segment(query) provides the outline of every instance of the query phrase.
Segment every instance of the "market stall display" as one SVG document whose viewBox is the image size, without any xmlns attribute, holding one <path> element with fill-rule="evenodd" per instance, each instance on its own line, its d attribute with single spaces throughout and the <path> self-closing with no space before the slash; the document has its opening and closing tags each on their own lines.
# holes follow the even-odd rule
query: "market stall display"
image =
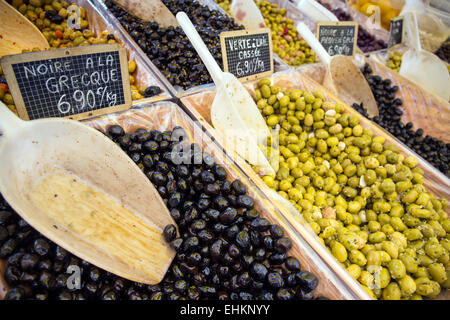
<svg viewBox="0 0 450 320">
<path fill-rule="evenodd" d="M 143 170 L 167 204 L 180 232 L 180 237 L 174 238 L 173 227 L 166 228 L 165 237 L 178 252 L 162 283 L 151 286 L 125 280 L 102 270 L 78 258 L 45 238 L 26 223 L 1 199 L 0 229 L 6 228 L 12 234 L 2 241 L 0 251 L 2 258 L 7 258 L 5 279 L 10 288 L 7 298 L 16 299 L 27 297 L 38 299 L 145 300 L 210 299 L 321 299 L 325 297 L 336 299 L 351 298 L 351 295 L 328 268 L 277 213 L 271 204 L 233 163 L 178 106 L 169 102 L 159 102 L 154 104 L 146 104 L 127 111 L 89 120 L 84 123 L 100 130 L 124 149 L 127 153 Z M 82 288 L 70 291 L 65 287 L 68 275 L 64 272 L 70 264 L 82 269 Z M 191 164 L 174 164 L 170 159 L 170 146 L 181 141 L 184 158 L 196 162 Z M 29 283 L 35 283 L 36 287 L 30 288 Z M 268 275 L 263 282 L 263 274 Z"/>
<path fill-rule="evenodd" d="M 394 138 L 369 121 L 363 118 L 348 106 L 339 103 L 335 106 L 327 100 L 340 101 L 328 93 L 314 92 L 321 87 L 297 71 L 276 73 L 271 80 L 262 80 L 246 87 L 253 93 L 256 100 L 264 99 L 265 105 L 260 104 L 262 112 L 270 126 L 280 123 L 284 131 L 280 131 L 280 169 L 275 177 L 265 176 L 264 182 L 290 200 L 294 200 L 293 204 L 313 226 L 329 246 L 344 235 L 339 233 L 347 225 L 351 226 L 347 233 L 353 240 L 345 243 L 356 247 L 348 249 L 344 247 L 350 262 L 345 263 L 345 268 L 355 269 L 359 273 L 352 273 L 363 285 L 371 287 L 370 294 L 384 299 L 407 297 L 408 291 L 402 292 L 396 280 L 397 275 L 403 278 L 407 274 L 397 274 L 392 278 L 384 278 L 382 287 L 378 287 L 380 278 L 375 279 L 374 272 L 390 266 L 388 260 L 393 261 L 393 269 L 405 267 L 402 258 L 410 259 L 412 242 L 421 249 L 427 242 L 407 239 L 408 230 L 432 220 L 419 220 L 418 225 L 404 222 L 402 218 L 417 218 L 415 210 L 420 207 L 416 202 L 419 195 L 416 188 L 431 198 L 433 193 L 444 200 L 432 200 L 437 206 L 432 208 L 430 202 L 425 210 L 439 212 L 435 217 L 444 224 L 448 224 L 448 209 L 442 210 L 448 198 L 449 182 L 443 179 L 424 161 L 417 161 L 409 150 L 396 142 Z M 183 98 L 183 102 L 203 123 L 208 122 L 209 104 L 214 95 L 213 90 Z M 422 279 L 416 284 L 416 288 L 425 283 L 428 291 L 417 291 L 433 296 L 441 291 L 437 282 L 431 283 Z M 391 216 L 387 214 L 396 205 L 401 212 L 398 216 L 405 228 L 398 229 L 397 218 L 392 227 Z M 441 264 L 438 268 L 442 271 L 447 255 L 442 251 L 442 260 L 424 261 L 417 267 L 424 268 L 435 262 Z M 252 173 L 248 164 L 238 161 L 256 183 L 261 183 L 261 179 Z M 380 229 L 374 232 L 369 229 L 369 221 L 380 223 Z M 371 250 L 377 258 L 368 264 L 366 256 Z M 439 227 L 441 239 L 444 244 L 447 232 Z M 431 239 L 439 234 L 433 231 L 428 238 L 421 233 L 420 238 Z M 381 147 L 375 155 L 371 147 L 372 143 Z M 383 190 L 385 184 L 391 184 L 391 179 L 395 189 Z M 302 236 L 308 238 L 308 232 L 298 229 Z M 429 259 L 425 253 L 419 253 L 420 259 Z M 353 126 L 357 128 L 357 136 L 353 138 Z M 397 175 L 405 175 L 405 180 L 398 180 Z M 409 191 L 415 200 L 408 202 Z M 383 249 L 383 241 L 386 248 L 392 246 L 393 251 Z M 382 255 L 386 258 L 382 264 L 378 257 Z M 342 204 L 346 209 L 334 209 Z M 387 160 L 387 154 L 396 159 Z M 370 169 L 373 161 L 377 168 Z M 361 249 L 367 245 L 363 252 L 357 248 L 361 245 Z M 334 168 L 341 168 L 338 173 L 334 172 Z M 293 214 L 287 210 L 286 217 Z M 376 267 L 366 268 L 373 263 Z M 425 179 L 418 178 L 424 173 Z M 210 131 L 214 129 L 204 124 Z M 344 172 L 347 167 L 349 176 Z M 327 175 L 331 170 L 335 174 Z M 379 251 L 386 251 L 389 256 Z M 335 266 L 337 271 L 342 266 Z M 347 119 L 341 124 L 339 120 Z M 408 188 L 402 189 L 403 184 Z M 366 139 L 371 141 L 368 145 Z M 419 168 L 413 169 L 417 164 Z"/>
</svg>

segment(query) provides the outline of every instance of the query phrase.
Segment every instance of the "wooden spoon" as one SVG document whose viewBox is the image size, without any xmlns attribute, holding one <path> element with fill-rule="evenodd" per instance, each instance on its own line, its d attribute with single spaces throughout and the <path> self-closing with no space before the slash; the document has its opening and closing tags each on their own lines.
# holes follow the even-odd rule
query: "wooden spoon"
<svg viewBox="0 0 450 320">
<path fill-rule="evenodd" d="M 41 50 L 46 50 L 50 47 L 46 39 L 36 26 L 13 7 L 3 0 L 0 0 L 0 57 L 5 55 L 22 53 L 23 50 L 31 50 L 34 48 L 38 48 Z"/>
<path fill-rule="evenodd" d="M 163 2 L 159 0 L 113 0 L 121 7 L 131 14 L 145 21 L 157 22 L 160 27 L 166 28 L 170 26 L 177 27 L 178 23 L 176 19 L 169 9 L 165 6 Z"/>
<path fill-rule="evenodd" d="M 222 142 L 226 145 L 225 149 L 233 151 L 253 165 L 258 166 L 263 169 L 266 173 L 275 174 L 275 173 L 269 162 L 257 144 L 264 145 L 267 143 L 267 138 L 271 133 L 267 126 L 265 121 L 249 93 L 238 79 L 232 74 L 228 72 L 223 72 L 211 54 L 198 33 L 192 23 L 184 12 L 178 12 L 176 16 L 181 27 L 202 60 L 211 76 L 216 86 L 216 95 L 211 106 L 211 120 L 215 128 L 223 138 Z"/>
<path fill-rule="evenodd" d="M 342 97 L 346 97 L 347 103 L 358 102 L 362 102 L 369 115 L 372 117 L 379 115 L 378 107 L 370 87 L 366 79 L 358 67 L 354 63 L 352 57 L 341 55 L 330 56 L 320 43 L 305 24 L 301 22 L 297 25 L 298 32 L 317 54 L 326 67 L 326 72 L 323 83 L 324 86 L 333 93 Z"/>
<path fill-rule="evenodd" d="M 0 130 L 2 134 L 0 142 L 0 191 L 14 210 L 34 228 L 52 241 L 79 257 L 103 269 L 130 280 L 148 284 L 156 284 L 162 280 L 176 252 L 164 241 L 163 230 L 166 225 L 174 223 L 164 203 L 150 181 L 132 160 L 112 141 L 96 130 L 76 121 L 65 119 L 44 119 L 29 121 L 20 120 L 0 101 Z"/>
</svg>

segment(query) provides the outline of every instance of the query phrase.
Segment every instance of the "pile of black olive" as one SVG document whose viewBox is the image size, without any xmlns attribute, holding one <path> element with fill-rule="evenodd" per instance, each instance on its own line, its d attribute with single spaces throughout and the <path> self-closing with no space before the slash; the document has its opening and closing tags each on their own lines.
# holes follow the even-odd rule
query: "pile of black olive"
<svg viewBox="0 0 450 320">
<path fill-rule="evenodd" d="M 422 128 L 415 130 L 413 128 L 413 123 L 409 122 L 405 124 L 400 120 L 403 113 L 401 108 L 402 104 L 402 100 L 396 97 L 396 93 L 399 89 L 398 86 L 393 85 L 390 79 L 383 79 L 377 75 L 372 75 L 373 71 L 369 64 L 365 64 L 361 70 L 365 76 L 370 86 L 376 100 L 379 110 L 379 116 L 371 119 L 413 150 L 448 177 L 450 177 L 450 144 L 428 135 L 424 136 L 424 132 Z M 366 117 L 370 119 L 369 115 L 362 104 L 353 103 L 353 108 Z"/>
<path fill-rule="evenodd" d="M 7 268 L 4 277 L 11 288 L 6 299 L 117 300 L 196 300 L 200 299 L 219 300 L 267 300 L 314 299 L 313 291 L 318 285 L 318 278 L 310 272 L 302 271 L 299 261 L 288 254 L 292 244 L 280 226 L 271 223 L 260 215 L 254 207 L 254 200 L 248 196 L 246 186 L 239 180 L 227 181 L 227 173 L 210 155 L 201 151 L 198 145 L 186 142 L 186 132 L 178 126 L 171 131 L 163 131 L 139 129 L 127 135 L 119 125 L 110 126 L 106 134 L 120 146 L 139 166 L 154 185 L 168 207 L 176 225 L 168 225 L 164 230 L 165 238 L 177 252 L 174 260 L 162 282 L 157 285 L 146 285 L 126 280 L 96 267 L 76 257 L 47 239 L 31 227 L 14 212 L 2 198 L 0 202 L 0 259 L 7 259 Z M 81 289 L 68 290 L 67 285 L 70 275 L 66 271 L 70 265 L 79 267 L 81 272 Z M 192 164 L 174 164 L 174 152 L 184 161 L 191 160 Z"/>
<path fill-rule="evenodd" d="M 381 39 L 378 40 L 364 28 L 359 24 L 358 29 L 357 46 L 365 53 L 380 50 L 387 48 L 387 44 Z M 332 8 L 328 3 L 324 3 L 319 1 L 322 5 L 333 13 L 337 17 L 339 21 L 351 21 L 353 20 L 350 15 L 340 8 Z"/>
<path fill-rule="evenodd" d="M 145 22 L 131 15 L 120 7 L 111 0 L 106 0 L 105 4 L 125 29 L 148 56 L 153 63 L 162 73 L 172 85 L 187 89 L 199 85 L 211 83 L 212 79 L 197 53 L 180 27 L 160 28 L 156 22 Z M 230 31 L 244 29 L 235 23 L 233 19 L 198 3 L 197 1 L 174 0 L 164 0 L 165 4 L 174 15 L 180 11 L 184 11 L 188 16 L 218 64 L 222 67 L 222 58 L 219 34 L 224 31 Z"/>
<path fill-rule="evenodd" d="M 449 64 L 450 62 L 450 36 L 438 49 L 435 53 L 438 57 L 444 61 Z"/>
</svg>

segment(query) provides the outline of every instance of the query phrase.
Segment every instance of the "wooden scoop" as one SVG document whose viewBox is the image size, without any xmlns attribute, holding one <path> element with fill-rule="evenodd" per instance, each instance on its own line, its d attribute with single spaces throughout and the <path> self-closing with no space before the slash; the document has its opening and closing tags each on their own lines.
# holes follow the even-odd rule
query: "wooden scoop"
<svg viewBox="0 0 450 320">
<path fill-rule="evenodd" d="M 184 12 L 179 12 L 176 17 L 180 25 L 207 68 L 216 86 L 217 91 L 211 109 L 211 120 L 215 129 L 220 133 L 224 140 L 227 150 L 234 151 L 251 164 L 262 168 L 266 174 L 270 173 L 275 175 L 275 173 L 269 162 L 257 144 L 266 145 L 267 141 L 267 137 L 271 134 L 261 114 L 251 96 L 238 79 L 230 73 L 222 71 L 205 45 L 192 23 Z"/>
<path fill-rule="evenodd" d="M 23 50 L 31 50 L 34 48 L 38 48 L 41 50 L 46 50 L 50 47 L 46 39 L 36 26 L 13 7 L 3 0 L 0 0 L 0 57 L 5 55 L 22 53 Z"/>
<path fill-rule="evenodd" d="M 370 87 L 366 79 L 358 67 L 354 63 L 352 57 L 341 55 L 330 56 L 305 24 L 301 22 L 297 26 L 298 32 L 317 54 L 326 67 L 326 72 L 323 85 L 334 94 L 344 97 L 347 103 L 358 102 L 362 102 L 369 115 L 372 117 L 379 115 L 378 107 Z"/>
<path fill-rule="evenodd" d="M 399 74 L 423 87 L 432 93 L 442 98 L 448 102 L 450 98 L 450 76 L 446 64 L 435 55 L 433 53 L 423 50 L 421 46 L 415 12 L 408 12 L 406 15 L 406 23 L 410 42 L 412 46 L 402 57 L 402 62 Z"/>
<path fill-rule="evenodd" d="M 163 230 L 166 225 L 174 223 L 164 203 L 150 181 L 132 160 L 112 141 L 96 130 L 76 121 L 65 119 L 44 119 L 29 121 L 24 121 L 15 116 L 4 104 L 0 102 L 0 164 L 0 191 L 14 210 L 34 228 L 51 240 L 77 256 L 103 269 L 130 280 L 148 284 L 156 284 L 162 280 L 176 253 L 164 241 Z"/>
<path fill-rule="evenodd" d="M 176 27 L 178 24 L 176 19 L 169 9 L 165 6 L 163 2 L 159 0 L 113 0 L 121 7 L 131 14 L 145 21 L 157 22 L 160 27 L 166 28 L 170 26 Z"/>
</svg>

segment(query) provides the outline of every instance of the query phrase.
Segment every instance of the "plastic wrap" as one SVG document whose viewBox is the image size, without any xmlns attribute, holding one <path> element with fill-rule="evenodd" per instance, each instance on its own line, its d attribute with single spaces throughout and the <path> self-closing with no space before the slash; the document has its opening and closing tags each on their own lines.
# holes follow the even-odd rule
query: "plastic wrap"
<svg viewBox="0 0 450 320">
<path fill-rule="evenodd" d="M 126 132 L 134 132 L 137 128 L 156 129 L 162 131 L 171 129 L 175 126 L 181 126 L 187 131 L 190 141 L 198 143 L 204 151 L 212 155 L 218 164 L 224 167 L 230 180 L 239 179 L 248 187 L 248 195 L 255 199 L 255 209 L 259 211 L 261 215 L 269 220 L 282 226 L 292 241 L 293 245 L 290 254 L 299 260 L 303 269 L 313 273 L 319 278 L 319 284 L 314 292 L 316 296 L 323 296 L 333 299 L 354 299 L 358 298 L 352 292 L 303 239 L 299 235 L 289 222 L 278 211 L 264 193 L 255 186 L 227 155 L 223 152 L 203 130 L 200 124 L 195 122 L 176 104 L 170 102 L 143 103 L 126 111 L 102 116 L 83 121 L 88 125 L 104 132 L 110 125 L 120 124 Z M 0 297 L 6 293 L 4 279 L 0 276 Z M 3 275 L 4 262 L 0 261 L 0 275 Z"/>
<path fill-rule="evenodd" d="M 153 69 L 148 64 L 136 50 L 126 37 L 124 37 L 110 21 L 108 16 L 103 13 L 92 1 L 86 0 L 72 0 L 71 3 L 74 3 L 85 9 L 90 30 L 98 34 L 105 31 L 112 33 L 119 44 L 124 47 L 127 51 L 129 61 L 135 61 L 137 68 L 136 72 L 133 75 L 136 81 L 136 86 L 139 88 L 145 88 L 149 86 L 157 86 L 161 88 L 161 94 L 149 98 L 145 98 L 145 101 L 156 101 L 165 100 L 172 97 L 166 83 L 162 82 L 154 73 Z M 134 103 L 141 100 L 136 100 L 132 103 Z"/>
<path fill-rule="evenodd" d="M 306 226 L 306 222 L 298 212 L 284 202 L 273 196 L 273 191 L 265 185 L 263 181 L 244 160 L 235 154 L 230 155 L 233 159 L 248 176 L 253 183 L 258 186 L 277 207 L 281 213 L 295 228 L 301 237 L 303 237 L 316 252 L 341 278 L 361 299 L 368 299 L 367 293 L 362 288 L 357 281 L 350 277 L 346 271 L 337 261 L 327 249 L 317 240 L 317 236 Z M 418 157 L 419 161 L 418 165 L 424 172 L 424 187 L 438 197 L 446 198 L 450 200 L 450 180 L 424 160 L 419 157 L 405 146 L 397 141 L 394 137 L 376 124 L 365 118 L 350 106 L 345 105 L 346 112 L 353 116 L 358 117 L 362 126 L 370 129 L 377 135 L 385 137 L 387 144 L 393 144 L 398 146 L 400 151 L 405 157 L 411 155 Z M 337 103 L 343 103 L 343 101 L 328 92 L 315 81 L 306 75 L 302 70 L 308 70 L 308 66 L 294 70 L 289 70 L 276 73 L 270 78 L 274 85 L 284 88 L 293 88 L 312 92 L 318 90 L 325 92 L 325 99 Z M 219 144 L 223 143 L 219 136 L 210 123 L 210 107 L 215 95 L 215 89 L 213 88 L 205 92 L 182 98 L 181 100 L 193 117 L 201 121 L 205 128 L 215 136 Z M 248 90 L 252 92 L 256 86 L 256 81 L 245 85 Z M 446 211 L 450 216 L 450 206 Z M 321 65 L 315 64 L 309 66 L 319 66 Z"/>
</svg>

